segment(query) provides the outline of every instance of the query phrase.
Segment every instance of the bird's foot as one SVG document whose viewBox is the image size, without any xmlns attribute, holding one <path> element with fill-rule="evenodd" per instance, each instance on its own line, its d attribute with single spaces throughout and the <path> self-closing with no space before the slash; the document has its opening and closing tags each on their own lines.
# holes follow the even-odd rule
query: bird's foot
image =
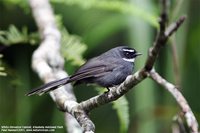
<svg viewBox="0 0 200 133">
<path fill-rule="evenodd" d="M 106 93 L 110 92 L 110 90 L 107 86 L 107 91 L 103 92 Z"/>
</svg>

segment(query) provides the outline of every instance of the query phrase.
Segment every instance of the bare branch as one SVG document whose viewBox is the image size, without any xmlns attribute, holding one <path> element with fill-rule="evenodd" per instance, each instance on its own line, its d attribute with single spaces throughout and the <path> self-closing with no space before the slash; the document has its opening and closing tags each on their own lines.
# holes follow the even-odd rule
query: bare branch
<svg viewBox="0 0 200 133">
<path fill-rule="evenodd" d="M 163 34 L 165 30 L 167 22 L 168 22 L 168 10 L 167 12 L 168 8 L 168 2 L 167 4 L 168 0 L 161 0 L 160 4 L 161 2 L 161 11 L 159 25 L 160 23 L 160 34 Z"/>
<path fill-rule="evenodd" d="M 53 12 L 48 0 L 29 0 L 30 6 L 31 6 L 34 18 L 39 29 L 42 40 L 43 40 L 40 45 L 35 51 L 32 58 L 32 66 L 39 76 L 45 83 L 62 78 L 68 76 L 66 72 L 63 70 L 64 60 L 61 56 L 60 53 L 60 40 L 61 36 L 59 31 L 56 26 L 54 17 Z M 71 125 L 68 128 L 70 133 L 75 132 L 82 132 L 82 128 L 78 125 L 80 124 L 85 132 L 87 131 L 92 132 L 94 131 L 94 125 L 88 117 L 84 110 L 79 109 L 79 112 L 68 111 L 73 117 L 68 117 L 69 113 L 65 113 L 65 117 L 67 120 L 67 124 L 65 125 Z M 69 111 L 71 107 L 68 103 L 73 103 L 78 104 L 72 90 L 72 86 L 69 84 L 56 90 L 51 92 L 50 94 L 52 98 L 56 103 L 60 109 L 67 108 Z M 79 123 L 73 121 L 75 117 Z"/>
<path fill-rule="evenodd" d="M 163 27 L 164 25 L 163 19 L 160 23 L 160 28 L 161 26 L 159 33 L 158 33 L 156 41 L 154 43 L 153 48 L 152 46 L 149 50 L 148 58 L 145 65 L 145 69 L 148 71 L 150 71 L 152 68 L 158 55 L 160 50 L 166 43 L 168 39 L 180 26 L 184 21 L 185 19 L 185 17 L 181 17 L 178 21 L 169 26 L 166 30 L 167 31 L 163 31 L 161 30 L 166 28 Z"/>
<path fill-rule="evenodd" d="M 188 127 L 190 128 L 193 133 L 198 133 L 198 124 L 196 119 L 193 113 L 186 100 L 181 93 L 177 88 L 177 87 L 167 81 L 163 78 L 153 69 L 149 72 L 151 78 L 156 81 L 156 82 L 162 86 L 168 91 L 170 92 L 175 99 L 179 105 L 182 111 L 183 112 L 187 122 Z"/>
</svg>

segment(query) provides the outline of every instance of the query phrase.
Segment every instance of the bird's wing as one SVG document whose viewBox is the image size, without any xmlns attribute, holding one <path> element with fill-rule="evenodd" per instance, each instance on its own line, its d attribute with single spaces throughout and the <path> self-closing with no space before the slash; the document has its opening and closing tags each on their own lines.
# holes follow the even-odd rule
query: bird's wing
<svg viewBox="0 0 200 133">
<path fill-rule="evenodd" d="M 113 68 L 107 65 L 98 65 L 100 66 L 95 66 L 86 68 L 76 72 L 75 74 L 71 76 L 69 80 L 70 82 L 77 81 L 84 79 L 93 77 L 97 77 L 102 76 L 113 70 Z"/>
</svg>

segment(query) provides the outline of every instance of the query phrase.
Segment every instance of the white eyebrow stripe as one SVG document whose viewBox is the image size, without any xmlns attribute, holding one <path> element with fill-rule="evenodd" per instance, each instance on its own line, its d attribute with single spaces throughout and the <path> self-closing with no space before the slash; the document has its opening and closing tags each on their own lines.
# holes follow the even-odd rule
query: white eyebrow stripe
<svg viewBox="0 0 200 133">
<path fill-rule="evenodd" d="M 128 58 L 123 58 L 123 60 L 130 62 L 134 62 L 135 60 L 135 58 L 127 59 Z"/>
<path fill-rule="evenodd" d="M 131 52 L 135 52 L 135 50 L 131 49 L 123 49 L 123 51 Z"/>
</svg>

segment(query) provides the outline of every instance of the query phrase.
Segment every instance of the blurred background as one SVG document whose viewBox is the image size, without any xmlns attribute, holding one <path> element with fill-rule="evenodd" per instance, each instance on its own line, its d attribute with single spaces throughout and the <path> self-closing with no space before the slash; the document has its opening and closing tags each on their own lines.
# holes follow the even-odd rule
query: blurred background
<svg viewBox="0 0 200 133">
<path fill-rule="evenodd" d="M 160 9 L 159 0 L 85 0 L 51 0 L 51 4 L 53 8 L 58 26 L 62 34 L 62 48 L 61 53 L 66 60 L 65 67 L 66 71 L 71 74 L 86 60 L 118 45 L 127 45 L 136 49 L 143 54 L 136 62 L 136 66 L 135 71 L 143 67 L 147 56 L 148 48 L 153 44 L 158 28 L 158 20 Z M 0 125 L 10 126 L 11 125 L 36 125 L 40 126 L 45 125 L 49 125 L 64 126 L 64 130 L 59 130 L 59 132 L 66 132 L 65 128 L 63 113 L 58 110 L 49 95 L 26 97 L 25 94 L 30 90 L 42 84 L 42 82 L 31 68 L 31 57 L 33 52 L 38 46 L 41 40 L 27 0 L 1 0 L 0 3 L 0 108 Z M 161 133 L 167 133 L 172 132 L 172 128 L 176 123 L 176 117 L 181 115 L 180 110 L 174 98 L 164 89 L 150 79 L 146 79 L 117 101 L 100 107 L 91 112 L 90 116 L 95 125 L 97 133 Z M 199 54 L 200 46 L 200 15 L 199 10 L 200 4 L 200 0 L 179 0 L 175 1 L 169 0 L 168 7 L 169 5 L 169 23 L 175 21 L 182 15 L 186 15 L 187 19 L 175 35 L 171 37 L 167 44 L 162 50 L 158 59 L 155 67 L 159 73 L 169 81 L 180 87 L 182 92 L 192 109 L 198 121 L 200 121 L 200 105 L 199 101 L 200 91 L 200 58 Z M 92 86 L 83 86 L 74 87 L 75 94 L 79 102 L 87 99 L 99 93 L 99 88 Z M 183 125 L 185 123 L 183 118 Z"/>
</svg>

